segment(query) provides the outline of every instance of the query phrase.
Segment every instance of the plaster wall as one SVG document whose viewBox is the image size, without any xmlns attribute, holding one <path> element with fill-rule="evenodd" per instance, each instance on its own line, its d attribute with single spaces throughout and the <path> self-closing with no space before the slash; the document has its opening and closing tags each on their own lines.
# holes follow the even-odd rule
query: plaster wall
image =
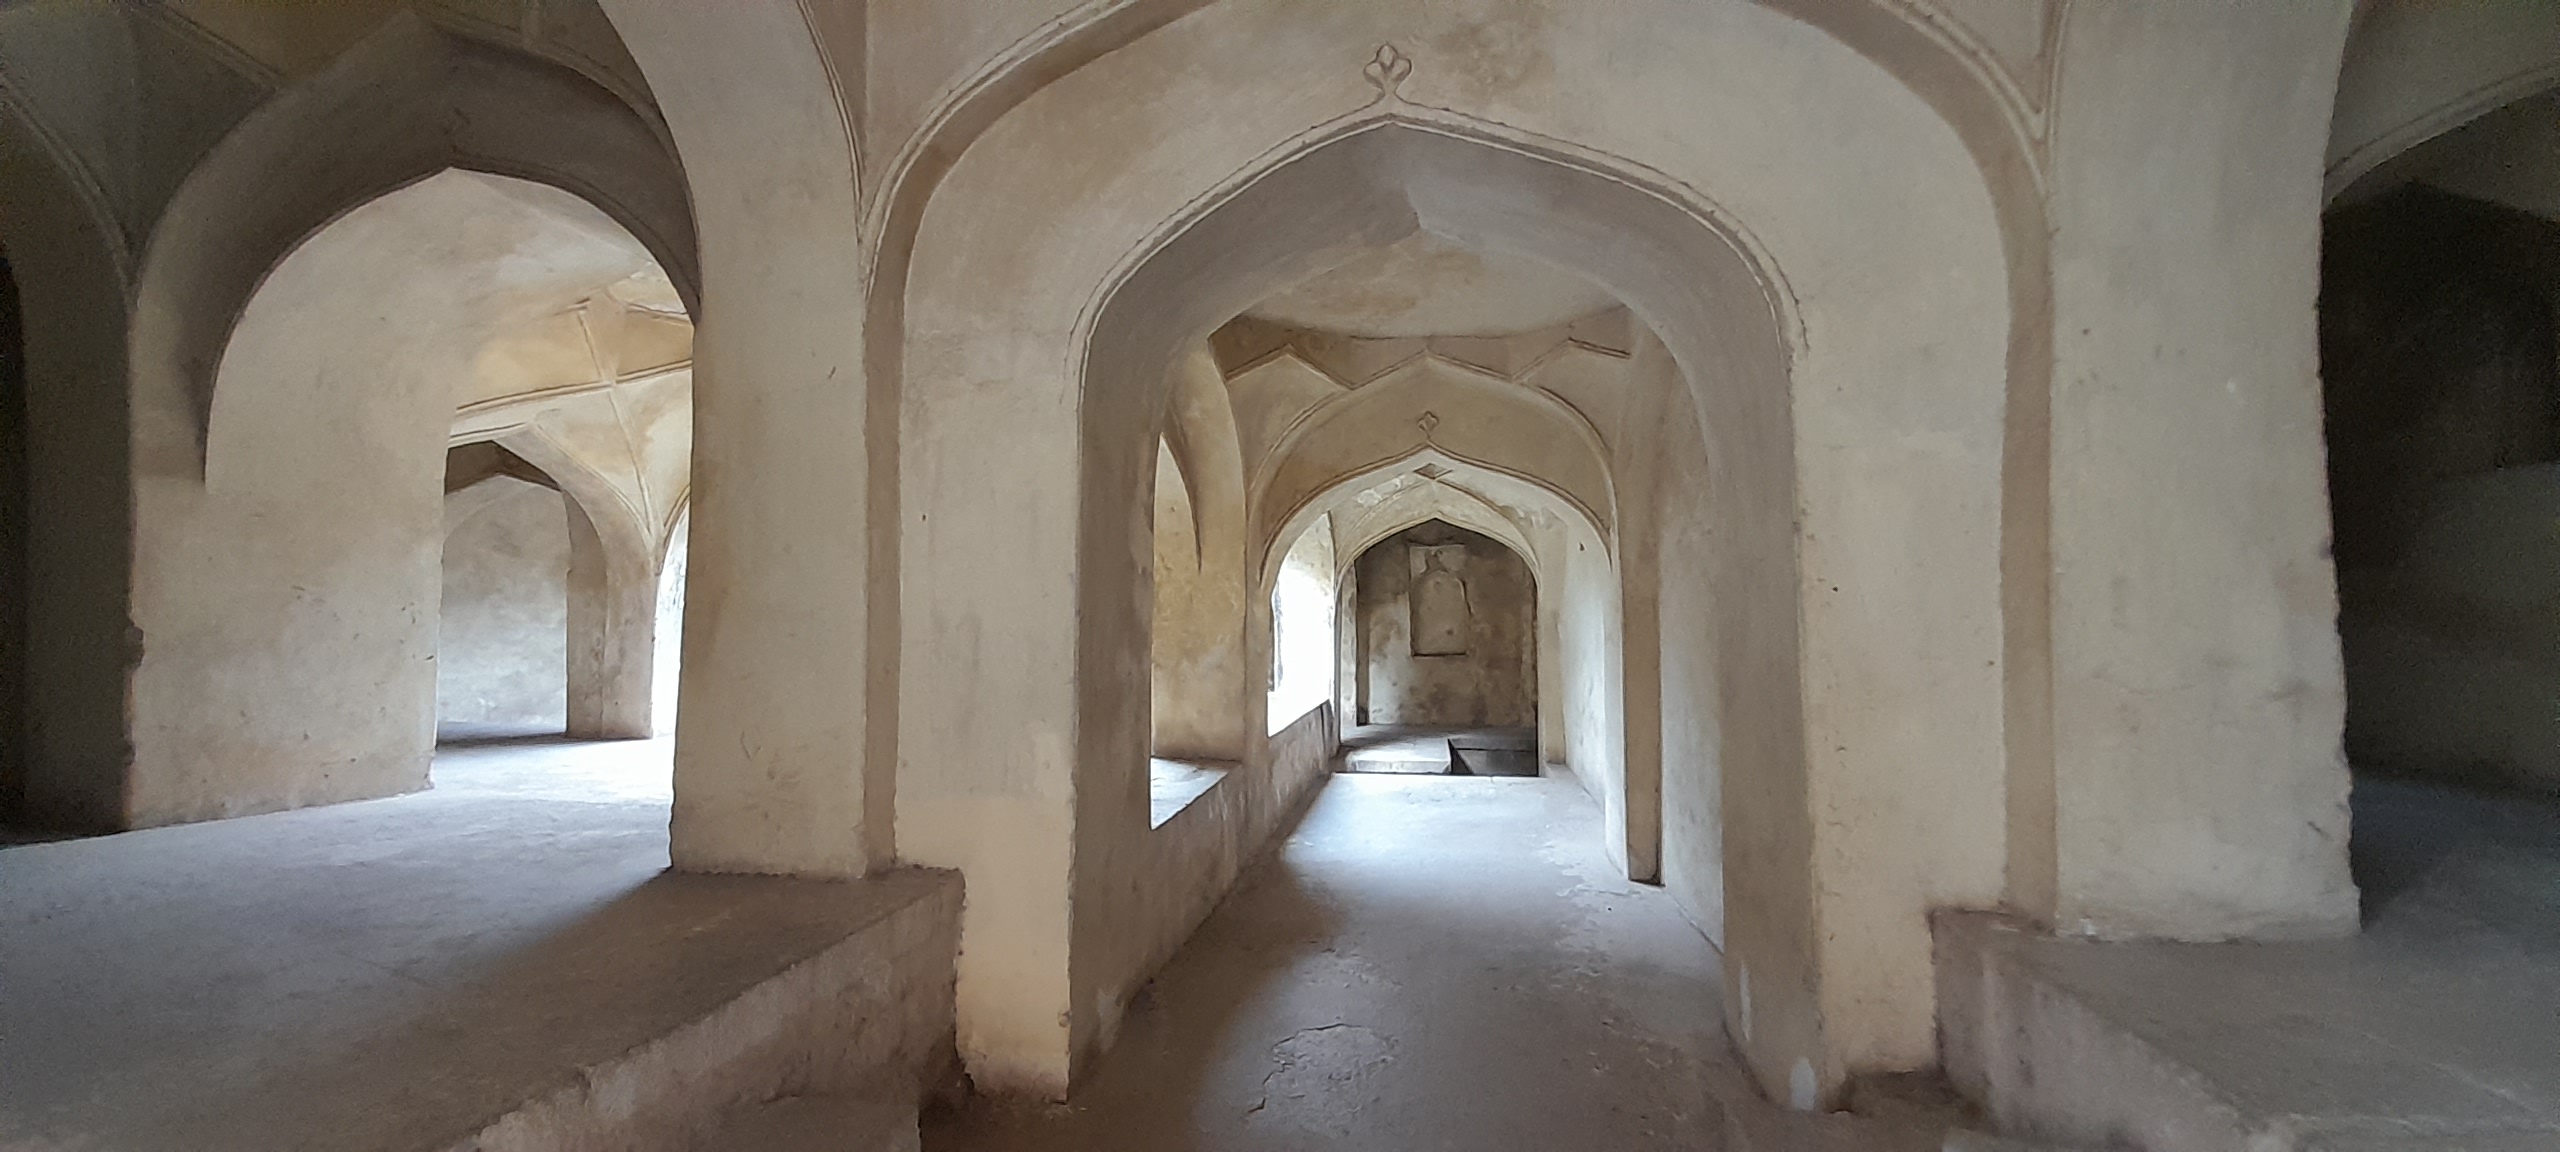
<svg viewBox="0 0 2560 1152">
<path fill-rule="evenodd" d="M 646 735 L 656 538 L 644 512 L 651 490 L 682 487 L 688 376 L 661 372 L 627 393 L 602 381 L 531 409 L 486 396 L 491 336 L 536 324 L 585 291 L 653 267 L 646 249 L 594 206 L 551 186 L 451 170 L 356 208 L 277 264 L 231 334 L 216 380 L 204 475 L 142 469 L 135 608 L 146 654 L 134 684 L 135 767 L 130 820 L 140 824 L 199 819 L 389 794 L 420 786 L 433 734 L 447 446 L 456 436 L 493 437 L 567 493 L 567 627 L 543 627 L 536 643 L 565 646 L 567 728 L 581 735 Z"/>
<path fill-rule="evenodd" d="M 680 180 L 672 180 L 648 98 L 591 2 L 567 0 L 534 17 L 529 7 L 378 4 L 286 15 L 221 4 L 18 6 L 0 14 L 0 119 L 8 123 L 6 239 L 47 309 L 35 376 L 31 484 L 31 657 L 47 669 L 33 694 L 27 746 L 37 764 L 30 801 L 44 822 L 99 830 L 124 826 L 133 748 L 126 701 L 139 654 L 132 640 L 137 556 L 127 534 L 97 532 L 96 525 L 138 522 L 133 471 L 202 483 L 212 379 L 242 308 L 282 254 L 354 205 L 454 164 L 562 178 L 569 186 L 607 190 L 638 232 L 690 241 Z M 438 22 L 505 34 L 476 41 Z M 88 378 L 57 394 L 65 371 Z"/>
<path fill-rule="evenodd" d="M 1566 743 L 1566 763 L 1600 802 L 1608 857 L 1622 869 L 1637 870 L 1630 851 L 1630 842 L 1645 837 L 1653 821 L 1649 817 L 1634 821 L 1643 827 L 1631 827 L 1630 794 L 1624 758 L 1622 657 L 1618 614 L 1620 595 L 1614 568 L 1607 554 L 1592 542 L 1573 541 L 1565 555 L 1558 657 L 1565 694 L 1562 716 Z"/>
<path fill-rule="evenodd" d="M 469 323 L 471 296 L 443 277 L 393 274 L 395 269 L 454 268 L 481 233 L 425 228 L 389 198 L 356 208 L 280 263 L 244 313 L 221 363 L 204 479 L 149 475 L 138 485 L 135 614 L 144 647 L 132 694 L 135 765 L 129 796 L 131 823 L 144 826 L 394 794 L 424 787 L 433 740 L 436 630 L 450 380 L 467 369 L 468 350 L 437 338 Z M 448 206 L 466 213 L 474 201 L 463 195 Z"/>
<path fill-rule="evenodd" d="M 860 71 L 865 136 L 877 141 L 883 162 L 910 144 L 910 138 L 974 83 L 983 83 L 998 59 L 1072 20 L 1073 0 L 969 0 L 963 3 L 912 4 L 888 0 L 865 0 L 864 36 L 866 48 Z"/>
<path fill-rule="evenodd" d="M 1269 594 L 1261 599 L 1258 632 L 1268 637 L 1264 644 L 1270 687 L 1265 700 L 1265 730 L 1274 734 L 1308 710 L 1335 697 L 1339 686 L 1332 681 L 1336 663 L 1330 658 L 1346 622 L 1338 614 L 1341 566 L 1336 559 L 1336 525 L 1328 515 L 1307 526 L 1289 546 L 1270 582 Z"/>
<path fill-rule="evenodd" d="M 561 730 L 567 725 L 567 692 L 570 544 L 567 509 L 560 492 L 502 475 L 481 483 L 498 490 L 483 501 L 463 502 L 469 491 L 447 497 L 448 522 L 442 554 L 442 577 L 436 653 L 436 719 L 440 730 L 448 725 L 475 725 L 534 730 Z"/>
<path fill-rule="evenodd" d="M 682 623 L 684 616 L 685 575 L 689 550 L 689 518 L 680 514 L 663 554 L 655 606 L 657 644 L 652 658 L 652 723 L 655 735 L 668 736 L 675 731 L 680 684 Z"/>
<path fill-rule="evenodd" d="M 1535 695 L 1539 751 L 1542 765 L 1567 765 L 1569 757 L 1565 711 L 1568 695 L 1565 689 L 1565 665 L 1561 658 L 1538 661 L 1535 666 L 1538 679 Z M 1561 655 L 1565 650 L 1561 628 L 1564 606 L 1563 597 L 1551 596 L 1539 598 L 1536 604 L 1534 651 Z M 1540 543 L 1553 545 L 1550 536 Z"/>
<path fill-rule="evenodd" d="M 127 246 L 137 248 L 197 160 L 229 129 L 271 94 L 267 86 L 226 66 L 181 24 L 146 8 L 100 5 L 19 5 L 0 15 L 0 63 L 9 77 L 12 101 L 46 124 L 49 136 L 89 176 Z"/>
<path fill-rule="evenodd" d="M 1096 1051 L 1109 1046 L 1131 1001 L 1227 894 L 1244 869 L 1286 834 L 1332 770 L 1341 725 L 1329 701 L 1299 715 L 1271 736 L 1253 738 L 1249 757 L 1162 825 L 1150 830 L 1142 794 L 1133 821 L 1115 821 L 1120 838 L 1111 864 L 1119 890 L 1105 907 L 1085 911 L 1105 918 L 1114 929 L 1109 945 L 1080 952 L 1074 960 L 1096 987 Z"/>
<path fill-rule="evenodd" d="M 1631 772 L 1645 710 L 1639 708 L 1639 645 L 1650 648 L 1655 706 L 1651 709 L 1660 787 L 1660 880 L 1684 912 L 1709 940 L 1723 946 L 1725 912 L 1722 743 L 1710 589 L 1700 575 L 1711 567 L 1713 541 L 1703 442 L 1695 407 L 1660 341 L 1647 339 L 1637 346 L 1622 458 L 1637 457 L 1644 471 L 1622 476 L 1622 489 L 1641 489 L 1643 513 L 1632 520 L 1624 552 L 1628 668 L 1626 732 Z M 1654 600 L 1649 618 L 1640 618 L 1631 603 L 1648 591 Z"/>
<path fill-rule="evenodd" d="M 1233 416 L 1224 384 L 1204 346 L 1191 349 L 1177 365 L 1155 472 L 1151 703 L 1153 754 L 1173 759 L 1242 760 L 1246 752 L 1245 698 L 1264 689 L 1264 675 L 1245 660 L 1248 587 L 1243 476 Z"/>
<path fill-rule="evenodd" d="M 1357 627 L 1363 650 L 1359 682 L 1360 723 L 1465 727 L 1532 727 L 1536 721 L 1535 584 L 1526 561 L 1496 541 L 1451 525 L 1432 523 L 1407 530 L 1371 546 L 1356 562 Z M 1412 641 L 1412 549 L 1452 544 L 1465 550 L 1462 570 L 1471 633 L 1464 654 L 1418 655 Z"/>
<path fill-rule="evenodd" d="M 2347 775 L 2338 744 L 2343 702 L 2324 477 L 2313 305 L 2319 267 L 2320 157 L 2348 5 L 2094 6 L 2075 8 L 2063 42 L 2071 92 L 2060 104 L 2054 185 L 2056 362 L 2052 433 L 2054 718 L 2060 927 L 2095 934 L 2194 937 L 2353 930 L 2357 895 L 2346 871 Z"/>
<path fill-rule="evenodd" d="M 1764 1082 L 1784 1094 L 1800 1066 L 1813 1099 L 1825 1099 L 1852 1068 L 1924 1065 L 1932 1056 L 1925 907 L 1996 900 L 2001 870 L 1997 497 L 2006 282 L 1986 192 L 1961 144 L 1925 104 L 1844 46 L 1782 16 L 1744 5 L 1433 7 L 1342 5 L 1311 21 L 1303 5 L 1235 3 L 1195 12 L 1047 86 L 991 128 L 953 168 L 923 220 L 906 307 L 904 487 L 908 497 L 901 777 L 933 798 L 901 809 L 901 828 L 934 828 L 916 848 L 969 870 L 975 890 L 1040 891 L 1073 860 L 1079 894 L 1113 889 L 1086 861 L 1109 848 L 1051 805 L 1119 804 L 1109 773 L 1138 771 L 1146 730 L 1129 724 L 1148 664 L 1129 589 L 1144 566 L 1157 371 L 1177 345 L 1323 263 L 1335 244 L 1394 240 L 1396 210 L 1357 181 L 1234 189 L 1240 174 L 1268 169 L 1317 126 L 1377 101 L 1359 66 L 1396 41 L 1417 61 L 1398 111 L 1429 121 L 1459 108 L 1499 126 L 1650 170 L 1749 223 L 1752 248 L 1793 287 L 1773 297 L 1713 232 L 1605 226 L 1578 212 L 1619 194 L 1547 188 L 1505 200 L 1499 149 L 1422 153 L 1414 210 L 1460 241 L 1489 239 L 1589 272 L 1672 342 L 1709 416 L 1712 480 L 1731 547 L 1709 580 L 1733 593 L 1716 600 L 1726 715 L 1754 718 L 1724 762 L 1760 776 L 1725 795 L 1740 888 L 1727 940 L 1758 976 L 1745 1048 Z M 1054 1084 L 1086 1043 L 1094 986 L 1077 981 L 1058 999 L 1044 971 L 989 984 L 985 972 L 963 973 L 963 1048 L 1000 1083 Z M 1049 956 L 1057 889 L 1048 886 L 1026 921 L 1004 922 L 1008 894 L 973 903 L 969 955 Z M 1222 249 L 1192 230 L 1144 297 L 1103 295 L 1194 205 L 1237 206 Z M 1125 306 L 1136 319 L 1094 343 L 1090 381 L 1074 372 L 1087 319 Z M 963 467 L 990 440 L 1009 445 L 1002 476 Z M 1077 897 L 1077 941 L 1109 928 Z M 1472 48 L 1495 27 L 1517 56 Z M 1622 224 L 1665 205 L 1623 201 Z M 1827 100 L 1785 99 L 1819 78 Z M 1211 250 L 1240 261 L 1217 275 Z"/>
</svg>

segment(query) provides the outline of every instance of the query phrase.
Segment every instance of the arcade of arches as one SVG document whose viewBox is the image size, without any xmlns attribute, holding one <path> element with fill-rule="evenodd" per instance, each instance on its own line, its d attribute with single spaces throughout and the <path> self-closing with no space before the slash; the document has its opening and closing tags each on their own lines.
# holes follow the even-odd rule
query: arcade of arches
<svg viewBox="0 0 2560 1152">
<path fill-rule="evenodd" d="M 0 6 L 0 1148 L 1773 1148 L 2504 1149 L 2560 1143 L 2560 531 L 2560 14 L 2536 5 L 2370 0 L 2201 5 L 2033 0 L 370 0 L 321 6 L 98 0 Z"/>
</svg>

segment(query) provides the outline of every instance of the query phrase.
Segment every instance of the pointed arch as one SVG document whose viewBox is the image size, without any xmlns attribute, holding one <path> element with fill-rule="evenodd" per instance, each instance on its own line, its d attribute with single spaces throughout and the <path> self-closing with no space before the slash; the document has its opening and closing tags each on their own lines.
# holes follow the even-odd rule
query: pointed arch
<svg viewBox="0 0 2560 1152">
<path fill-rule="evenodd" d="M 136 283 L 131 348 L 135 464 L 145 475 L 202 478 L 217 366 L 246 306 L 274 268 L 303 242 L 358 206 L 453 167 L 553 185 L 594 205 L 646 245 L 697 315 L 699 296 L 692 216 L 684 175 L 653 120 L 573 69 L 444 31 L 410 12 L 385 23 L 320 73 L 268 102 L 234 128 L 190 174 L 152 229 Z"/>
</svg>

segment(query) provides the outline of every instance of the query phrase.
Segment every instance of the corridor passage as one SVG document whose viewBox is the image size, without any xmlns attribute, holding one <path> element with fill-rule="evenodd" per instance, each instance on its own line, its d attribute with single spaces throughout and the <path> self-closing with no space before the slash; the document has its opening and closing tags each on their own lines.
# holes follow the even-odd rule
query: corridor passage
<svg viewBox="0 0 2560 1152">
<path fill-rule="evenodd" d="M 1569 780 L 1336 775 L 1279 854 L 1256 865 L 1129 1012 L 1120 1038 L 1065 1107 L 974 1103 L 958 1114 L 926 1117 L 928 1152 L 1348 1149 L 1420 1150 L 1727 1149 L 1725 1105 L 1750 1098 L 1720 1033 L 1717 956 L 1661 890 L 1616 879 L 1600 850 L 1599 811 Z"/>
</svg>

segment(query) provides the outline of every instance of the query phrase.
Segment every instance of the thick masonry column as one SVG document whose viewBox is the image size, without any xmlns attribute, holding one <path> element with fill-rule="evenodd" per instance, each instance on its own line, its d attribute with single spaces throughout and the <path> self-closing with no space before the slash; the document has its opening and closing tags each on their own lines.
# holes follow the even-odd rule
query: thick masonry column
<svg viewBox="0 0 2560 1152">
<path fill-rule="evenodd" d="M 893 767 L 865 755 L 874 719 L 866 705 L 871 648 L 869 473 L 862 332 L 865 309 L 853 138 L 831 71 L 799 4 L 778 0 L 701 5 L 651 0 L 607 0 L 606 8 L 658 98 L 691 183 L 703 272 L 695 358 L 692 514 L 672 826 L 672 862 L 683 870 L 857 876 L 891 859 Z M 858 92 L 860 59 L 839 61 Z"/>
<path fill-rule="evenodd" d="M 2315 320 L 2324 145 L 2350 4 L 2082 5 L 2067 25 L 2054 176 L 2055 364 L 2051 429 L 2056 923 L 2063 932 L 2202 938 L 2353 930 L 2357 896 L 2346 867 L 2348 777 L 2340 747 L 2343 701 L 2327 511 Z"/>
</svg>

